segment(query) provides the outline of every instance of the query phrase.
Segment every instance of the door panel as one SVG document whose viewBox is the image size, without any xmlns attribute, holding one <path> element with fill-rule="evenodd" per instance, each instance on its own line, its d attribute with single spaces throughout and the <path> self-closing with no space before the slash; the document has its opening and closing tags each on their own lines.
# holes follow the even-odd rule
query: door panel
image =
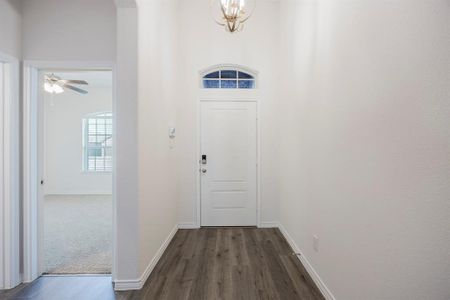
<svg viewBox="0 0 450 300">
<path fill-rule="evenodd" d="M 201 183 L 201 226 L 256 226 L 257 206 L 257 139 L 256 102 L 201 102 L 201 155 L 206 155 L 206 164 L 202 164 Z"/>
</svg>

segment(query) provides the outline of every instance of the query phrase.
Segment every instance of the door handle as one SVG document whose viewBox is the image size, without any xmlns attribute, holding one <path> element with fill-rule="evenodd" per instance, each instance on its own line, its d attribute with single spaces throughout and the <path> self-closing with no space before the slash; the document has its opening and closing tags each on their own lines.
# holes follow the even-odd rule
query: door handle
<svg viewBox="0 0 450 300">
<path fill-rule="evenodd" d="M 203 168 L 201 170 L 202 173 L 206 173 L 207 171 L 207 169 Z"/>
</svg>

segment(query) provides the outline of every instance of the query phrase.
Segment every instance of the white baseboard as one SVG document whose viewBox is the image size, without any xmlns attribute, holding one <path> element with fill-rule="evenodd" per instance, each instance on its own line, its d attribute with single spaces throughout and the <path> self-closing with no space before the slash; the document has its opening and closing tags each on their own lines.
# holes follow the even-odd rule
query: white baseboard
<svg viewBox="0 0 450 300">
<path fill-rule="evenodd" d="M 196 223 L 192 222 L 182 222 L 178 224 L 178 229 L 196 229 L 200 228 Z"/>
<path fill-rule="evenodd" d="M 260 222 L 259 226 L 257 227 L 262 228 L 279 228 L 279 222 L 271 221 L 273 222 Z"/>
<path fill-rule="evenodd" d="M 278 227 L 283 235 L 290 245 L 293 250 L 300 255 L 297 256 L 309 274 L 319 289 L 326 300 L 337 300 L 322 280 L 318 274 L 309 262 L 295 242 L 289 234 L 282 224 L 278 224 Z"/>
<path fill-rule="evenodd" d="M 201 228 L 194 222 L 182 222 L 178 224 L 178 228 L 181 229 L 196 229 Z M 279 223 L 274 221 L 270 222 L 261 222 L 258 228 L 279 228 Z"/>
<path fill-rule="evenodd" d="M 174 236 L 178 230 L 178 225 L 176 225 L 171 231 L 166 239 L 158 250 L 157 252 L 146 268 L 142 275 L 138 279 L 130 280 L 114 280 L 114 288 L 116 291 L 133 290 L 138 290 L 142 288 L 153 270 L 156 265 L 170 243 Z"/>
<path fill-rule="evenodd" d="M 46 193 L 45 192 L 44 197 L 48 196 L 53 197 L 81 197 L 86 196 L 86 197 L 105 196 L 112 196 L 112 193 L 110 192 L 99 192 L 97 193 Z"/>
</svg>

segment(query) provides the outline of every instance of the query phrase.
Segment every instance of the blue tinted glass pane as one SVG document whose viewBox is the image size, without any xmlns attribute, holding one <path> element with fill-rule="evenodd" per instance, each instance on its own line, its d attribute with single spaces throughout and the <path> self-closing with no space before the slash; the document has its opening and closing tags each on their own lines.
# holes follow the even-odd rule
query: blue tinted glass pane
<svg viewBox="0 0 450 300">
<path fill-rule="evenodd" d="M 221 87 L 219 85 L 219 80 L 203 80 L 203 84 L 204 88 L 217 88 Z"/>
<path fill-rule="evenodd" d="M 233 70 L 225 70 L 221 71 L 221 78 L 237 78 L 237 71 Z"/>
<path fill-rule="evenodd" d="M 219 78 L 219 71 L 215 71 L 217 72 L 213 72 L 208 74 L 203 77 L 205 78 Z"/>
<path fill-rule="evenodd" d="M 252 80 L 240 80 L 239 83 L 239 88 L 242 89 L 250 89 L 254 88 L 254 81 Z"/>
<path fill-rule="evenodd" d="M 221 88 L 237 88 L 237 81 L 235 80 L 222 80 L 221 83 Z"/>
<path fill-rule="evenodd" d="M 239 72 L 239 78 L 248 79 L 254 79 L 252 78 L 254 77 L 249 74 L 243 72 Z"/>
</svg>

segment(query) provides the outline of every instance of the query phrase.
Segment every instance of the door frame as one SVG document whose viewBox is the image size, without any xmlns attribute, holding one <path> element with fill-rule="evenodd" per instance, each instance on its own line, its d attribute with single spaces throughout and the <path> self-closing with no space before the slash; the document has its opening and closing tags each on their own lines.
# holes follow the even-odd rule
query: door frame
<svg viewBox="0 0 450 300">
<path fill-rule="evenodd" d="M 256 113 L 257 117 L 256 124 L 257 129 L 256 134 L 257 143 L 256 158 L 257 163 L 256 170 L 256 174 L 257 178 L 256 183 L 256 193 L 257 197 L 256 210 L 256 226 L 260 228 L 261 222 L 261 186 L 260 182 L 261 178 L 261 143 L 260 108 L 259 93 L 257 89 L 232 89 L 228 90 L 224 89 L 200 89 L 197 105 L 197 142 L 196 157 L 197 187 L 196 216 L 195 227 L 200 229 L 201 225 L 201 163 L 200 158 L 202 154 L 201 151 L 201 107 L 202 102 L 252 102 L 256 103 Z M 232 65 L 231 67 L 237 68 Z"/>
<path fill-rule="evenodd" d="M 42 233 L 42 227 L 40 223 L 41 218 L 39 177 L 42 170 L 38 163 L 39 143 L 38 136 L 39 108 L 38 76 L 40 70 L 52 69 L 61 70 L 78 70 L 91 71 L 106 70 L 112 72 L 113 82 L 112 90 L 113 134 L 113 139 L 116 140 L 116 98 L 117 92 L 116 75 L 117 75 L 115 63 L 110 61 L 90 61 L 86 62 L 64 61 L 24 61 L 23 66 L 23 275 L 22 282 L 30 282 L 42 275 L 40 243 L 40 237 Z M 115 278 L 117 261 L 117 237 L 116 218 L 117 214 L 116 205 L 116 143 L 113 143 L 112 202 L 113 215 L 112 242 L 112 278 Z"/>
<path fill-rule="evenodd" d="M 2 115 L 0 127 L 0 135 L 3 137 L 0 143 L 0 163 L 1 167 L 0 182 L 0 210 L 2 214 L 0 217 L 0 289 L 9 289 L 15 287 L 21 282 L 20 271 L 20 206 L 19 202 L 20 198 L 20 163 L 19 159 L 20 113 L 20 83 L 19 60 L 12 56 L 0 52 L 0 62 L 2 65 L 0 79 L 2 82 L 3 92 L 0 96 L 0 112 Z"/>
</svg>

